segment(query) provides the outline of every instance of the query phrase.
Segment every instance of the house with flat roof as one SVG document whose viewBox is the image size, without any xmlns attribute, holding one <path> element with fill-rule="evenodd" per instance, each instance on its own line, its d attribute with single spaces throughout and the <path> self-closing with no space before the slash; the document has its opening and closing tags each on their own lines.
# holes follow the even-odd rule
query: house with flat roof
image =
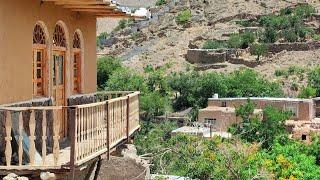
<svg viewBox="0 0 320 180">
<path fill-rule="evenodd" d="M 75 178 L 75 171 L 89 162 L 105 153 L 109 154 L 111 150 L 130 138 L 139 127 L 139 92 L 97 92 L 96 19 L 100 17 L 131 18 L 131 14 L 125 12 L 112 0 L 13 0 L 3 1 L 0 5 L 0 141 L 0 175 L 13 171 L 28 173 L 51 170 L 58 172 L 71 172 L 70 180 Z"/>
<path fill-rule="evenodd" d="M 290 111 L 293 115 L 290 120 L 286 121 L 286 126 L 292 137 L 296 138 L 300 138 L 303 140 L 309 140 L 310 136 L 313 132 L 320 132 L 320 122 L 318 118 L 319 114 L 319 98 L 311 99 L 285 98 L 252 97 L 249 98 L 253 103 L 255 107 L 254 115 L 260 117 L 260 119 L 263 119 L 263 114 L 262 109 L 269 105 L 270 105 L 283 111 Z M 241 105 L 247 103 L 248 98 L 220 98 L 216 94 L 214 97 L 208 99 L 208 107 L 200 110 L 198 116 L 198 122 L 211 125 L 215 129 L 219 131 L 227 131 L 229 127 L 233 124 L 239 123 L 243 120 L 241 118 L 236 116 L 235 109 Z"/>
</svg>

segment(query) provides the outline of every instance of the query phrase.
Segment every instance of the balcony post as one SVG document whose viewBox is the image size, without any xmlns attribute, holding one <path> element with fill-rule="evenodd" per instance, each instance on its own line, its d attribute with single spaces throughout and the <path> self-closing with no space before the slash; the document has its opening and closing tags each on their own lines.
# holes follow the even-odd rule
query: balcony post
<svg viewBox="0 0 320 180">
<path fill-rule="evenodd" d="M 104 117 L 106 125 L 107 131 L 106 135 L 107 137 L 106 136 L 107 144 L 107 158 L 109 161 L 110 157 L 110 132 L 109 117 L 109 101 L 106 101 L 105 108 L 105 117 Z"/>
<path fill-rule="evenodd" d="M 129 131 L 130 133 L 130 125 L 129 120 L 130 122 L 130 116 L 129 118 L 130 114 L 130 96 L 127 96 L 127 126 L 126 124 L 127 128 L 126 129 L 127 143 L 131 142 L 130 141 L 130 136 Z"/>
<path fill-rule="evenodd" d="M 77 115 L 76 107 L 69 107 L 70 119 L 70 139 L 71 143 L 70 156 L 70 165 L 71 179 L 74 180 L 75 178 L 75 167 L 76 151 L 75 153 L 76 145 L 76 136 L 77 132 L 76 126 L 77 126 L 76 122 L 78 114 Z"/>
</svg>

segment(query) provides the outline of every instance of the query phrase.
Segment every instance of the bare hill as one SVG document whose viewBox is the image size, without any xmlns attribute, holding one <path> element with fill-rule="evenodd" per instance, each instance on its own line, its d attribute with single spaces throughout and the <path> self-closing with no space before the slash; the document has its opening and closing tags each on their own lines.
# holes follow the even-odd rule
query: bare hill
<svg viewBox="0 0 320 180">
<path fill-rule="evenodd" d="M 288 0 L 284 1 L 272 0 L 267 1 L 263 0 L 207 0 L 203 1 L 195 0 L 177 0 L 173 6 L 163 8 L 160 12 L 166 12 L 157 19 L 148 22 L 149 26 L 139 29 L 139 33 L 131 33 L 130 28 L 124 30 L 116 33 L 112 36 L 113 40 L 111 45 L 102 50 L 100 53 L 114 55 L 122 57 L 125 65 L 136 69 L 142 71 L 145 66 L 150 65 L 157 67 L 170 63 L 172 68 L 168 71 L 183 71 L 194 66 L 184 59 L 191 42 L 197 39 L 225 39 L 225 34 L 229 34 L 238 31 L 240 27 L 231 21 L 239 15 L 248 14 L 253 16 L 257 16 L 271 13 L 279 10 L 284 7 L 291 6 L 304 1 Z M 271 76 L 276 68 L 284 68 L 293 65 L 302 66 L 316 64 L 320 63 L 319 51 L 315 51 L 311 53 L 307 52 L 282 52 L 281 56 L 269 57 L 270 62 L 255 68 L 267 76 Z M 189 23 L 183 26 L 179 25 L 175 22 L 175 16 L 183 9 L 190 9 L 192 13 L 192 17 Z M 213 71 L 228 72 L 243 66 L 226 63 L 226 67 Z M 319 10 L 319 4 L 313 1 L 309 1 Z"/>
</svg>

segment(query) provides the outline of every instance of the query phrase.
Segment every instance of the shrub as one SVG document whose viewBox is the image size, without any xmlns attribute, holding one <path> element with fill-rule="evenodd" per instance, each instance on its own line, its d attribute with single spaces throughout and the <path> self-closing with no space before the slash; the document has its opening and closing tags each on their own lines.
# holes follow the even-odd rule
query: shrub
<svg viewBox="0 0 320 180">
<path fill-rule="evenodd" d="M 305 39 L 307 37 L 312 37 L 314 33 L 315 33 L 313 29 L 306 27 L 302 27 L 297 30 L 298 32 L 299 37 Z"/>
<path fill-rule="evenodd" d="M 118 23 L 118 25 L 115 29 L 115 31 L 118 31 L 124 29 L 133 23 L 134 20 L 132 19 L 121 19 Z"/>
<path fill-rule="evenodd" d="M 235 23 L 244 27 L 248 27 L 252 26 L 252 22 L 249 20 L 239 20 L 235 21 Z"/>
<path fill-rule="evenodd" d="M 229 39 L 228 42 L 228 47 L 231 48 L 238 48 L 242 47 L 243 43 L 243 41 L 242 37 L 238 34 L 232 34 Z"/>
<path fill-rule="evenodd" d="M 317 96 L 317 90 L 315 88 L 308 86 L 307 87 L 303 87 L 300 92 L 298 96 L 300 98 L 312 98 Z"/>
<path fill-rule="evenodd" d="M 227 47 L 227 43 L 224 41 L 213 40 L 209 40 L 205 42 L 203 46 L 203 49 L 216 49 L 225 48 Z"/>
<path fill-rule="evenodd" d="M 166 0 L 157 0 L 156 2 L 156 6 L 161 6 L 167 3 Z"/>
<path fill-rule="evenodd" d="M 97 37 L 97 46 L 101 48 L 102 48 L 104 41 L 106 40 L 109 35 L 107 32 L 102 32 L 104 33 L 100 33 Z"/>
<path fill-rule="evenodd" d="M 299 85 L 295 82 L 294 81 L 291 85 L 290 89 L 294 91 L 298 91 L 299 89 Z"/>
<path fill-rule="evenodd" d="M 260 44 L 256 43 L 254 44 L 250 47 L 250 51 L 252 55 L 257 55 L 257 61 L 261 60 L 260 59 L 260 56 L 263 56 L 267 54 L 268 52 L 268 48 L 266 44 Z"/>
<path fill-rule="evenodd" d="M 314 41 L 320 41 L 320 35 L 318 34 L 313 34 L 312 37 Z"/>
<path fill-rule="evenodd" d="M 320 66 L 317 66 L 308 73 L 308 82 L 309 86 L 310 86 L 316 89 L 317 91 L 317 96 L 320 96 Z"/>
<path fill-rule="evenodd" d="M 294 14 L 300 17 L 306 18 L 311 16 L 312 14 L 316 12 L 316 10 L 312 5 L 306 4 L 301 4 L 297 6 L 294 10 Z"/>
<path fill-rule="evenodd" d="M 285 30 L 283 33 L 283 35 L 286 41 L 290 42 L 294 42 L 298 41 L 298 36 L 294 30 L 290 29 L 289 30 Z"/>
<path fill-rule="evenodd" d="M 180 12 L 179 12 L 177 16 L 176 15 L 176 20 L 177 24 L 181 24 L 182 25 L 188 22 L 192 16 L 191 11 L 189 10 L 184 10 Z"/>
<path fill-rule="evenodd" d="M 275 43 L 277 40 L 277 32 L 274 28 L 268 27 L 270 28 L 266 28 L 264 32 L 263 38 L 263 42 L 268 43 Z"/>
<path fill-rule="evenodd" d="M 249 32 L 244 32 L 246 33 L 241 34 L 242 38 L 242 48 L 246 48 L 253 43 L 254 43 L 254 42 L 256 38 L 256 37 L 253 33 Z"/>
<path fill-rule="evenodd" d="M 123 68 L 120 61 L 121 60 L 112 56 L 104 56 L 106 57 L 99 58 L 97 62 L 97 83 L 99 88 L 102 89 L 103 89 L 105 84 L 109 79 L 113 72 L 118 70 L 119 69 Z"/>
</svg>

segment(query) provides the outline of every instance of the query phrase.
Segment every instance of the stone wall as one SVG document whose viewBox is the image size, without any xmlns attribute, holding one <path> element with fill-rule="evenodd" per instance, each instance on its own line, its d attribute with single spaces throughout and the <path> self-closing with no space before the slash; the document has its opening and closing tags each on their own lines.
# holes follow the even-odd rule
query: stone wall
<svg viewBox="0 0 320 180">
<path fill-rule="evenodd" d="M 187 61 L 191 63 L 209 63 L 211 64 L 225 62 L 227 59 L 227 54 L 226 50 L 215 50 L 197 49 L 189 49 L 186 56 Z"/>
<path fill-rule="evenodd" d="M 24 102 L 17 103 L 5 105 L 2 106 L 13 107 L 23 107 L 44 106 L 48 106 L 52 105 L 52 99 L 48 98 L 41 98 L 43 99 L 32 100 Z M 37 111 L 35 112 L 36 122 L 36 129 L 37 129 L 35 134 L 36 136 L 36 147 L 39 152 L 41 152 L 42 146 L 42 119 L 43 121 L 42 111 Z M 5 122 L 6 116 L 7 116 L 6 111 L 1 111 L 0 109 L 0 156 L 4 158 L 5 144 L 5 137 L 6 135 L 5 126 L 6 120 Z M 53 131 L 52 126 L 53 128 L 53 119 L 52 112 L 48 112 L 47 115 L 47 135 L 48 137 L 52 137 Z M 23 121 L 24 129 L 25 133 L 29 136 L 30 135 L 29 124 L 30 116 L 30 112 L 23 112 Z M 15 112 L 12 116 L 12 130 L 14 135 L 19 134 L 18 131 L 19 114 Z M 12 142 L 13 152 L 17 151 L 16 146 L 17 148 L 17 143 L 16 139 L 13 138 Z M 47 143 L 48 147 L 49 147 L 48 152 L 50 152 L 52 147 L 49 146 L 51 143 L 51 146 L 53 141 L 52 138 L 47 140 Z M 0 158 L 0 164 L 4 163 Z"/>
<path fill-rule="evenodd" d="M 293 43 L 280 43 L 268 44 L 268 51 L 273 54 L 278 53 L 285 50 L 288 51 L 308 51 L 315 50 L 320 48 L 320 42 L 297 42 Z"/>
</svg>

